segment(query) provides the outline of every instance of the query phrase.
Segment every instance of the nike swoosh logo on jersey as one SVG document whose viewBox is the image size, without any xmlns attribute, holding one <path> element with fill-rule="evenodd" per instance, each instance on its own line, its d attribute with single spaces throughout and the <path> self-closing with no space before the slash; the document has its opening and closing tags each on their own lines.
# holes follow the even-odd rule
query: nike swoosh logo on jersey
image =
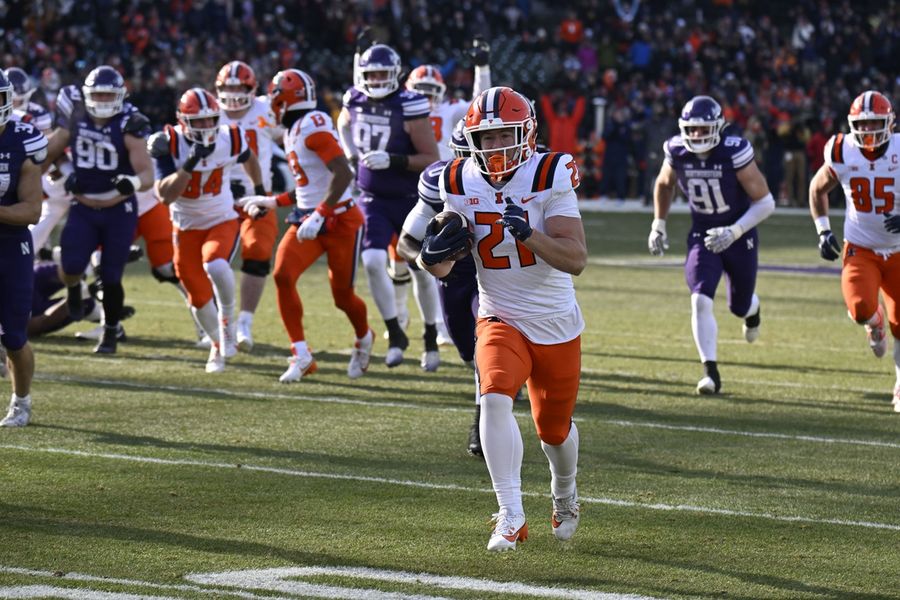
<svg viewBox="0 0 900 600">
<path fill-rule="evenodd" d="M 538 196 L 535 195 L 530 197 L 522 199 L 521 203 L 524 204 L 526 204 Z"/>
</svg>

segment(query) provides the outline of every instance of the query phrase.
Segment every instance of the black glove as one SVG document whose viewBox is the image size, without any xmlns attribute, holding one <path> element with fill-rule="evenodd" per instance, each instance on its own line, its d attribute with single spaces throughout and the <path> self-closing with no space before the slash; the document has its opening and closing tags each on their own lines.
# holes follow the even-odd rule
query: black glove
<svg viewBox="0 0 900 600">
<path fill-rule="evenodd" d="M 503 217 L 495 222 L 509 230 L 512 235 L 518 240 L 523 242 L 529 238 L 532 234 L 533 230 L 527 220 L 525 210 L 520 206 L 513 204 L 510 198 L 506 198 L 506 205 Z"/>
<path fill-rule="evenodd" d="M 111 180 L 118 193 L 124 196 L 129 196 L 135 193 L 140 186 L 140 179 L 134 175 L 129 175 L 121 174 L 116 176 Z"/>
<path fill-rule="evenodd" d="M 455 221 L 444 227 L 441 231 L 437 231 L 438 224 L 434 218 L 426 226 L 426 235 L 423 241 L 420 256 L 423 263 L 430 266 L 444 261 L 461 252 L 466 251 L 472 234 L 467 228 L 463 228 L 459 222 Z"/>
<path fill-rule="evenodd" d="M 376 43 L 371 30 L 367 25 L 356 35 L 356 44 L 355 49 L 356 53 L 361 54 L 370 47 Z"/>
<path fill-rule="evenodd" d="M 247 191 L 241 181 L 237 180 L 231 180 L 230 183 L 230 187 L 233 197 L 236 201 L 241 198 L 247 195 Z"/>
<path fill-rule="evenodd" d="M 467 51 L 474 65 L 479 66 L 485 66 L 489 65 L 491 52 L 489 44 L 479 36 L 476 36 L 473 40 L 472 45 Z"/>
<path fill-rule="evenodd" d="M 818 245 L 821 257 L 826 260 L 833 261 L 838 259 L 841 255 L 841 245 L 830 230 L 824 230 L 819 235 L 819 241 Z"/>
<path fill-rule="evenodd" d="M 887 231 L 891 233 L 900 233 L 900 214 L 896 215 L 893 215 L 889 213 L 885 213 L 885 217 L 884 226 Z"/>
<path fill-rule="evenodd" d="M 212 154 L 215 148 L 214 144 L 206 146 L 197 143 L 193 143 L 188 157 L 182 167 L 186 172 L 191 173 L 200 161 Z"/>
<path fill-rule="evenodd" d="M 67 194 L 75 194 L 80 193 L 80 188 L 79 183 L 74 172 L 67 176 L 64 182 L 64 188 Z"/>
</svg>

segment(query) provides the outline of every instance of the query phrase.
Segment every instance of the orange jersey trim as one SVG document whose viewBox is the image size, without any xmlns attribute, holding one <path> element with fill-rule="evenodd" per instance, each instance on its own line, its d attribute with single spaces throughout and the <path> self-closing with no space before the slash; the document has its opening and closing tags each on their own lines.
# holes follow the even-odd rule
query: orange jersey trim
<svg viewBox="0 0 900 600">
<path fill-rule="evenodd" d="M 174 128 L 170 125 L 165 125 L 165 132 L 168 138 L 170 150 L 170 154 L 171 154 L 173 158 L 178 158 L 178 142 L 177 133 Z"/>
<path fill-rule="evenodd" d="M 322 161 L 326 165 L 336 158 L 343 155 L 343 151 L 340 146 L 331 133 L 323 131 L 317 131 L 306 137 L 305 144 L 307 148 L 315 152 Z"/>
<path fill-rule="evenodd" d="M 240 133 L 236 125 L 230 125 L 229 130 L 231 142 L 231 155 L 236 156 L 240 153 L 241 145 L 241 140 Z"/>
<path fill-rule="evenodd" d="M 844 163 L 843 154 L 843 147 L 844 133 L 838 133 L 835 139 L 832 149 L 832 154 L 831 158 L 833 163 Z"/>
</svg>

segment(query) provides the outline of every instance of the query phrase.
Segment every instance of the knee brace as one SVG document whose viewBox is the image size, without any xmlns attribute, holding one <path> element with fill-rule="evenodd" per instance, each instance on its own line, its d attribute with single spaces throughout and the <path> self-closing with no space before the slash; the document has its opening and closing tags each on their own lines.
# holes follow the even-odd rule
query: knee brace
<svg viewBox="0 0 900 600">
<path fill-rule="evenodd" d="M 245 259 L 242 264 L 241 271 L 249 275 L 260 277 L 266 277 L 270 271 L 270 261 L 264 261 Z"/>
</svg>

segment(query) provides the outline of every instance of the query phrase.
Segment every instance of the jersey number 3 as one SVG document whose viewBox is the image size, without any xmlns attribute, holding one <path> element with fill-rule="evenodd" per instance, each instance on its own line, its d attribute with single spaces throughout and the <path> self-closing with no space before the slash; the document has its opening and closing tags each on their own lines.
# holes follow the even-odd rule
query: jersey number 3
<svg viewBox="0 0 900 600">
<path fill-rule="evenodd" d="M 864 177 L 852 177 L 849 182 L 853 204 L 857 211 L 861 213 L 868 213 L 873 211 L 878 214 L 889 213 L 894 209 L 894 192 L 889 189 L 893 186 L 894 178 L 886 177 L 876 177 L 873 181 Z M 872 199 L 883 201 L 880 205 L 876 206 Z"/>
</svg>

